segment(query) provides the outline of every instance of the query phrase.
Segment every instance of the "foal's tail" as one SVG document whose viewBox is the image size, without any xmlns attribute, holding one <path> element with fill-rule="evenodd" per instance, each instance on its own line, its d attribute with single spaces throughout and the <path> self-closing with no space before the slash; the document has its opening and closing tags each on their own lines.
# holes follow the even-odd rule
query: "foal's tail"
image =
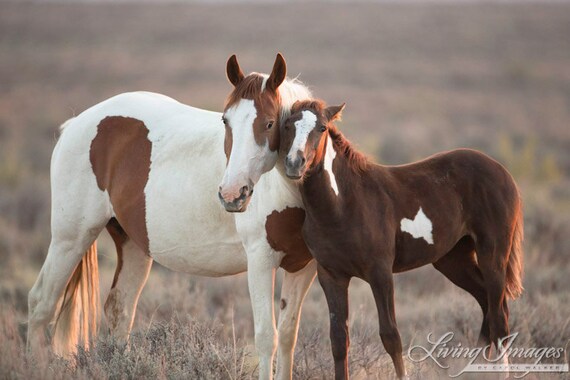
<svg viewBox="0 0 570 380">
<path fill-rule="evenodd" d="M 60 306 L 56 314 L 55 329 L 53 340 L 54 351 L 61 355 L 74 354 L 78 344 L 83 343 L 85 349 L 89 349 L 90 339 L 96 334 L 100 300 L 99 295 L 99 280 L 96 240 L 87 251 L 71 277 L 67 286 Z"/>
<path fill-rule="evenodd" d="M 523 249 L 524 227 L 522 207 L 519 207 L 519 211 L 516 220 L 507 267 L 506 278 L 506 288 L 507 298 L 514 299 L 520 296 L 523 290 L 522 282 L 523 270 Z"/>
</svg>

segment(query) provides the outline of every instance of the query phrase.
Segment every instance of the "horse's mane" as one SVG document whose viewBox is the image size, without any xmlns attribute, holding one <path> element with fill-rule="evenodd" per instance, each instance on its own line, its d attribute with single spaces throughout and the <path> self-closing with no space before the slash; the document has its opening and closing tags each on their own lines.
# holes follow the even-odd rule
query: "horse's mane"
<svg viewBox="0 0 570 380">
<path fill-rule="evenodd" d="M 347 159 L 349 165 L 354 171 L 361 172 L 366 171 L 369 167 L 371 163 L 368 157 L 364 154 L 358 151 L 352 144 L 340 131 L 335 125 L 331 123 L 328 130 L 329 135 L 338 153 Z"/>
<path fill-rule="evenodd" d="M 329 123 L 328 132 L 333 144 L 336 148 L 337 153 L 346 158 L 350 168 L 357 172 L 362 172 L 366 170 L 371 163 L 368 157 L 356 149 L 348 139 L 344 136 L 333 122 Z M 310 109 L 317 114 L 321 114 L 325 118 L 324 112 L 326 108 L 324 101 L 317 99 L 312 99 L 299 102 L 295 105 L 295 110 L 298 111 L 306 109 Z M 319 146 L 316 156 L 318 163 L 324 156 L 326 146 L 324 143 Z"/>
<path fill-rule="evenodd" d="M 248 75 L 235 87 L 226 100 L 224 108 L 230 107 L 236 104 L 241 99 L 258 99 L 264 90 L 269 75 L 253 72 Z M 281 121 L 290 116 L 291 108 L 295 102 L 301 100 L 312 99 L 312 94 L 308 87 L 296 78 L 286 78 L 278 89 L 278 93 L 281 105 Z"/>
</svg>

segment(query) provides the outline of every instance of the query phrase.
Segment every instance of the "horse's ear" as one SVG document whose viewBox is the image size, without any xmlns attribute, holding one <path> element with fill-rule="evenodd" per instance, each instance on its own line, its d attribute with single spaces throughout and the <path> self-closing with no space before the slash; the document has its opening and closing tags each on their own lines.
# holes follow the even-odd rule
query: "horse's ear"
<svg viewBox="0 0 570 380">
<path fill-rule="evenodd" d="M 342 112 L 344 110 L 346 103 L 342 103 L 341 105 L 335 106 L 330 106 L 325 109 L 325 115 L 329 121 L 341 120 Z"/>
<path fill-rule="evenodd" d="M 268 89 L 275 92 L 284 80 L 286 76 L 286 63 L 281 53 L 278 53 L 271 73 L 267 81 L 266 85 Z"/>
<path fill-rule="evenodd" d="M 226 72 L 228 80 L 235 86 L 236 86 L 244 79 L 244 75 L 240 67 L 235 54 L 228 59 L 227 63 Z"/>
<path fill-rule="evenodd" d="M 296 100 L 298 101 L 295 101 L 291 107 L 291 112 L 292 114 L 294 110 L 301 105 L 302 101 L 300 100 Z"/>
</svg>

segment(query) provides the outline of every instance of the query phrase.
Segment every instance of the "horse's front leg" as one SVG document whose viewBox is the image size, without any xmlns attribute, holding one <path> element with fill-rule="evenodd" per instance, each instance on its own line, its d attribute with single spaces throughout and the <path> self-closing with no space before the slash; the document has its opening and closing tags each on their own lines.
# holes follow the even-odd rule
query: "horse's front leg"
<svg viewBox="0 0 570 380">
<path fill-rule="evenodd" d="M 248 283 L 253 312 L 255 335 L 255 346 L 260 360 L 259 367 L 259 379 L 271 379 L 273 370 L 273 358 L 276 350 L 277 342 L 277 333 L 275 325 L 274 310 L 274 291 L 275 271 L 277 266 L 276 262 L 273 258 L 273 252 L 269 247 L 265 247 L 263 245 L 253 248 L 247 249 L 248 269 Z"/>
<path fill-rule="evenodd" d="M 375 269 L 369 282 L 371 286 L 378 312 L 380 336 L 383 344 L 387 352 L 391 357 L 396 370 L 397 379 L 402 379 L 407 378 L 405 366 L 403 361 L 402 350 L 402 343 L 398 330 L 395 317 L 393 276 L 391 266 Z"/>
<path fill-rule="evenodd" d="M 278 327 L 279 339 L 277 355 L 277 366 L 276 379 L 292 379 L 292 374 L 294 353 L 299 325 L 302 304 L 310 286 L 313 282 L 316 274 L 316 261 L 312 260 L 302 269 L 293 273 L 285 272 L 282 285 L 280 304 L 280 309 Z"/>
<path fill-rule="evenodd" d="M 335 378 L 338 380 L 349 378 L 348 367 L 348 355 L 349 343 L 348 316 L 349 311 L 348 298 L 348 286 L 350 281 L 350 277 L 342 276 L 333 273 L 318 264 L 318 277 L 325 294 L 329 309 L 331 346 L 335 365 Z"/>
</svg>

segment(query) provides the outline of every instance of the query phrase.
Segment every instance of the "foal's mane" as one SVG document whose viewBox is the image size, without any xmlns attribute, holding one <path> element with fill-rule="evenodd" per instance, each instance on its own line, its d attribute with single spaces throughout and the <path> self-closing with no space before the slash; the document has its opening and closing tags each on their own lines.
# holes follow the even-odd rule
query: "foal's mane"
<svg viewBox="0 0 570 380">
<path fill-rule="evenodd" d="M 350 168 L 357 172 L 362 172 L 367 170 L 371 163 L 368 157 L 356 149 L 348 139 L 344 136 L 333 122 L 334 120 L 328 123 L 327 131 L 336 149 L 337 153 L 346 158 Z M 321 100 L 316 99 L 312 100 L 308 100 L 297 103 L 295 107 L 298 111 L 306 109 L 311 110 L 322 117 L 326 118 L 325 112 L 326 104 Z M 324 157 L 326 146 L 323 142 L 319 147 L 316 153 L 317 161 L 318 163 Z"/>
<path fill-rule="evenodd" d="M 362 172 L 367 170 L 371 163 L 368 157 L 364 154 L 358 151 L 352 144 L 340 131 L 335 125 L 331 123 L 328 129 L 329 135 L 339 154 L 346 158 L 349 164 L 350 168 L 357 172 Z"/>
<path fill-rule="evenodd" d="M 259 99 L 263 92 L 269 75 L 260 73 L 252 72 L 243 79 L 234 89 L 229 95 L 225 103 L 224 108 L 228 108 L 236 104 L 242 99 L 250 99 L 255 100 Z M 296 78 L 286 78 L 278 89 L 278 99 L 281 109 L 280 116 L 282 120 L 290 116 L 291 108 L 296 101 L 312 99 L 312 94 L 308 87 Z"/>
</svg>

